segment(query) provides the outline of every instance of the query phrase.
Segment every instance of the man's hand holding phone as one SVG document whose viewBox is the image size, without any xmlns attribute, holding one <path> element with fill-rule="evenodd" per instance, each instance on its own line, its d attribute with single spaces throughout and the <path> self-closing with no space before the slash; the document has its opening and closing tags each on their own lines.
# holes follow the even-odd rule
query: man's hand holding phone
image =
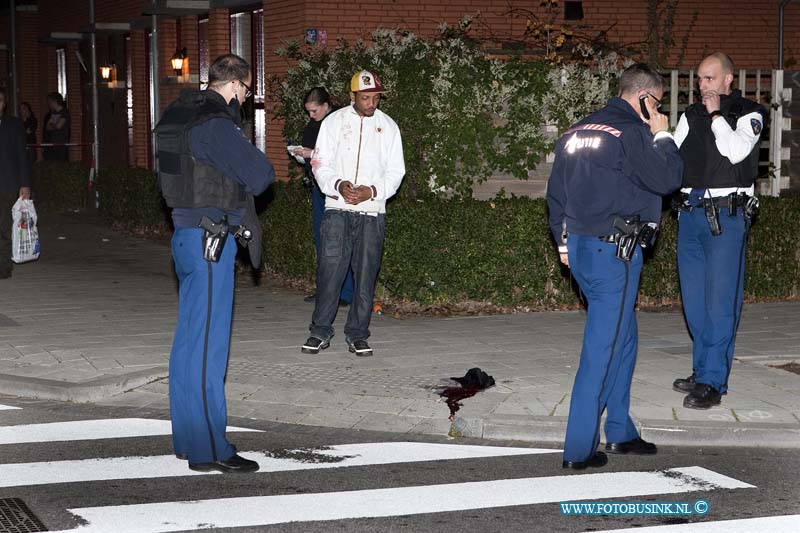
<svg viewBox="0 0 800 533">
<path fill-rule="evenodd" d="M 668 131 L 668 117 L 658 111 L 658 102 L 648 94 L 640 96 L 639 100 L 642 116 L 644 120 L 650 127 L 651 133 L 655 134 L 660 131 Z"/>
</svg>

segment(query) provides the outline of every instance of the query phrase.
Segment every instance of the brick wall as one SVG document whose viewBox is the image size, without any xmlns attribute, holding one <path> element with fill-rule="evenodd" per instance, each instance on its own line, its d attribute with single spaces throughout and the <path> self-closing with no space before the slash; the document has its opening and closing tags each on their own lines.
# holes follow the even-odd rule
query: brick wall
<svg viewBox="0 0 800 533">
<path fill-rule="evenodd" d="M 214 59 L 221 55 L 230 53 L 230 43 L 231 39 L 230 32 L 230 14 L 229 9 L 210 9 L 208 24 L 209 56 L 209 63 L 213 63 Z"/>
<path fill-rule="evenodd" d="M 17 38 L 18 42 L 17 65 L 17 70 L 19 78 L 19 102 L 27 101 L 31 105 L 33 112 L 37 117 L 39 121 L 37 133 L 37 140 L 41 140 L 43 113 L 46 106 L 44 93 L 40 90 L 42 83 L 42 71 L 41 66 L 45 57 L 43 49 L 38 46 L 38 12 L 19 12 L 17 16 Z"/>
</svg>

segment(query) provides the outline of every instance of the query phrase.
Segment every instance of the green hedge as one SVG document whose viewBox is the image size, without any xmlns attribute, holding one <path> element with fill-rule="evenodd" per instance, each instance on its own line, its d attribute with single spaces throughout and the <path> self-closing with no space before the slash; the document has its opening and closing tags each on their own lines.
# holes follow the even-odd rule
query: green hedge
<svg viewBox="0 0 800 533">
<path fill-rule="evenodd" d="M 395 296 L 425 304 L 450 303 L 468 300 L 488 301 L 500 305 L 520 305 L 536 307 L 553 307 L 577 303 L 577 296 L 571 286 L 568 269 L 561 267 L 547 227 L 546 205 L 543 199 L 512 198 L 488 202 L 469 199 L 453 200 L 428 198 L 421 200 L 403 199 L 389 203 L 384 259 L 379 281 Z M 800 242 L 794 237 L 800 230 L 800 197 L 775 198 L 765 197 L 748 245 L 746 295 L 751 301 L 797 297 L 800 286 Z M 288 276 L 313 280 L 314 258 L 308 195 L 297 182 L 275 184 L 272 202 L 262 216 L 266 237 L 264 245 L 265 262 L 272 269 Z M 676 263 L 677 222 L 672 214 L 665 214 L 663 228 L 656 248 L 645 267 L 641 283 L 640 302 L 649 305 L 675 304 L 680 300 Z"/>
<path fill-rule="evenodd" d="M 89 169 L 83 162 L 72 162 L 66 163 L 62 162 L 40 161 L 34 163 L 32 179 L 33 183 L 33 192 L 36 203 L 44 209 L 54 212 L 73 211 L 85 208 L 88 196 Z"/>
<path fill-rule="evenodd" d="M 97 184 L 101 213 L 106 219 L 118 226 L 131 230 L 138 230 L 147 231 L 164 229 L 168 224 L 168 211 L 156 186 L 156 181 L 152 170 L 141 168 L 122 167 L 102 169 L 99 174 Z"/>
<path fill-rule="evenodd" d="M 427 197 L 415 200 L 404 198 L 389 202 L 384 259 L 379 281 L 392 296 L 424 304 L 453 303 L 469 300 L 490 302 L 494 304 L 550 308 L 578 303 L 568 270 L 560 265 L 547 226 L 546 204 L 543 199 L 513 198 L 488 202 L 470 199 L 450 200 Z M 770 300 L 796 297 L 800 288 L 800 242 L 795 238 L 800 231 L 800 196 L 781 198 L 762 197 L 762 209 L 748 244 L 746 294 L 749 300 Z M 267 205 L 260 217 L 264 234 L 264 262 L 270 269 L 291 278 L 314 280 L 315 264 L 309 196 L 298 180 L 274 184 L 262 200 Z M 112 223 L 137 230 L 167 227 L 166 208 L 156 190 L 152 173 L 144 169 L 107 169 L 98 180 L 101 211 Z M 641 284 L 640 301 L 646 305 L 676 304 L 679 300 L 675 245 L 677 225 L 674 215 L 666 214 L 657 247 L 645 266 Z"/>
</svg>

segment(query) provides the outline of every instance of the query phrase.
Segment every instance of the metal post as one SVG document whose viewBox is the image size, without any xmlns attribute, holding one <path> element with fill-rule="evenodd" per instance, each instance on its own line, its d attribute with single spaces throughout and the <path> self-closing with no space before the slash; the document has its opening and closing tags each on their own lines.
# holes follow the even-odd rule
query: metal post
<svg viewBox="0 0 800 533">
<path fill-rule="evenodd" d="M 159 106 L 159 83 L 158 42 L 157 15 L 152 15 L 151 48 L 151 70 L 152 88 L 151 103 L 153 107 L 151 128 L 155 127 L 160 117 Z M 155 136 L 151 131 L 151 139 L 153 159 L 153 170 L 158 171 L 157 165 Z"/>
<path fill-rule="evenodd" d="M 19 92 L 16 58 L 16 11 L 15 0 L 9 0 L 10 20 L 10 51 L 11 73 L 11 113 L 9 114 L 16 116 L 18 112 L 18 90 Z"/>
<path fill-rule="evenodd" d="M 92 123 L 93 141 L 92 145 L 93 159 L 93 172 L 90 176 L 91 186 L 96 182 L 99 169 L 99 117 L 98 89 L 97 80 L 97 64 L 95 20 L 95 0 L 90 0 L 89 5 L 89 14 L 91 31 L 90 36 L 90 52 L 91 74 L 92 106 Z M 95 190 L 94 187 L 90 187 L 91 192 Z"/>
</svg>

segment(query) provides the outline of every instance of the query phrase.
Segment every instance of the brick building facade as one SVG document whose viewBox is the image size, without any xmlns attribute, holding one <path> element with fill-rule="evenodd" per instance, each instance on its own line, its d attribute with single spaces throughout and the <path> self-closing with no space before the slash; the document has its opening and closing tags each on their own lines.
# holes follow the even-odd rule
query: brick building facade
<svg viewBox="0 0 800 533">
<path fill-rule="evenodd" d="M 96 0 L 97 65 L 115 64 L 117 84 L 99 83 L 101 165 L 151 166 L 152 89 L 154 85 L 151 72 L 153 14 L 157 14 L 158 90 L 159 113 L 184 88 L 198 86 L 205 78 L 208 61 L 232 50 L 242 53 L 254 65 L 255 102 L 250 111 L 253 141 L 267 152 L 281 177 L 286 175 L 286 157 L 280 124 L 270 116 L 271 103 L 264 81 L 269 75 L 285 72 L 286 63 L 272 52 L 288 40 L 303 41 L 307 29 L 317 29 L 318 46 L 334 46 L 338 38 L 368 40 L 370 32 L 379 26 L 403 28 L 422 35 L 434 35 L 442 21 L 454 25 L 466 14 L 475 17 L 472 32 L 499 50 L 522 35 L 532 15 L 561 25 L 566 9 L 580 18 L 567 22 L 582 36 L 605 35 L 605 41 L 633 47 L 648 41 L 648 10 L 654 0 L 593 0 L 549 2 L 510 0 L 265 0 L 253 2 L 242 0 L 142 1 Z M 72 141 L 83 145 L 71 149 L 71 159 L 91 159 L 91 87 L 88 2 L 81 0 L 19 0 L 16 10 L 18 101 L 29 101 L 41 122 L 45 112 L 45 94 L 64 87 L 72 118 Z M 777 67 L 778 4 L 777 0 L 679 0 L 672 33 L 678 43 L 667 56 L 666 67 L 692 68 L 707 51 L 728 51 L 739 68 L 770 70 Z M 800 59 L 800 2 L 785 7 L 785 59 L 790 62 Z M 0 8 L 0 86 L 10 87 L 10 35 L 8 3 Z M 175 52 L 185 48 L 188 60 L 180 76 L 174 74 L 169 60 Z M 685 34 L 687 40 L 682 65 L 678 65 L 680 43 Z"/>
</svg>

